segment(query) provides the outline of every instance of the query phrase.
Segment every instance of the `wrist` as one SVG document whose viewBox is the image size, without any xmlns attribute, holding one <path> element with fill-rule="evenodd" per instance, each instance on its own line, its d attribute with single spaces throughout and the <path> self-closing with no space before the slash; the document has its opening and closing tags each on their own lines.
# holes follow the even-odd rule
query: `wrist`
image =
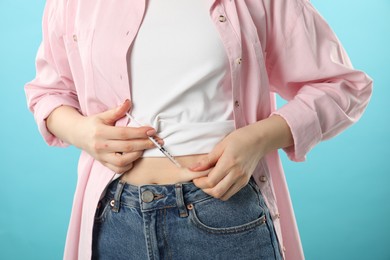
<svg viewBox="0 0 390 260">
<path fill-rule="evenodd" d="M 46 125 L 49 131 L 58 138 L 67 143 L 75 146 L 80 147 L 80 140 L 83 138 L 80 138 L 80 132 L 83 128 L 82 123 L 85 117 L 80 114 L 75 108 L 68 106 L 60 106 L 51 112 L 51 113 L 46 120 Z"/>
<path fill-rule="evenodd" d="M 71 128 L 68 132 L 68 134 L 67 138 L 72 145 L 80 149 L 84 149 L 84 143 L 87 139 L 86 129 L 86 125 L 88 120 L 88 117 L 82 115 L 78 113 L 76 113 L 78 114 L 73 116 Z"/>
<path fill-rule="evenodd" d="M 290 128 L 284 118 L 278 115 L 273 115 L 267 118 L 250 125 L 250 127 L 253 127 L 253 131 L 252 131 L 256 138 L 256 143 L 261 147 L 265 154 L 278 149 L 288 147 L 294 145 L 293 137 Z"/>
</svg>

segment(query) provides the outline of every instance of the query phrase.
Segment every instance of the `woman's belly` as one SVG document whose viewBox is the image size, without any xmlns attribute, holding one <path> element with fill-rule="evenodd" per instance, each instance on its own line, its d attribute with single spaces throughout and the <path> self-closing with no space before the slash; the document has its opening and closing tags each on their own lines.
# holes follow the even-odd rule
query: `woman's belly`
<svg viewBox="0 0 390 260">
<path fill-rule="evenodd" d="M 209 171 L 199 172 L 193 172 L 187 169 L 200 161 L 206 154 L 202 154 L 198 155 L 178 156 L 174 158 L 183 166 L 180 168 L 175 165 L 166 157 L 151 157 L 141 158 L 136 161 L 133 168 L 121 176 L 122 180 L 130 184 L 138 186 L 146 184 L 172 184 L 192 181 L 195 178 L 207 175 Z"/>
</svg>

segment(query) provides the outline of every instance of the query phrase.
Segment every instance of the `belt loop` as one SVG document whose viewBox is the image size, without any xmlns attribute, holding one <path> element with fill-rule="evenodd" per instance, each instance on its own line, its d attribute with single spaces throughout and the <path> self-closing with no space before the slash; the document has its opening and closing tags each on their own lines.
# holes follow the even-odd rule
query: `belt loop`
<svg viewBox="0 0 390 260">
<path fill-rule="evenodd" d="M 115 194 L 114 195 L 114 201 L 112 209 L 113 212 L 119 212 L 120 205 L 120 201 L 121 195 L 123 191 L 125 184 L 126 183 L 120 180 L 118 183 Z"/>
<path fill-rule="evenodd" d="M 180 218 L 181 217 L 188 217 L 188 214 L 187 209 L 185 205 L 183 195 L 182 185 L 181 183 L 177 183 L 178 184 L 175 184 L 176 201 L 179 211 Z"/>
</svg>

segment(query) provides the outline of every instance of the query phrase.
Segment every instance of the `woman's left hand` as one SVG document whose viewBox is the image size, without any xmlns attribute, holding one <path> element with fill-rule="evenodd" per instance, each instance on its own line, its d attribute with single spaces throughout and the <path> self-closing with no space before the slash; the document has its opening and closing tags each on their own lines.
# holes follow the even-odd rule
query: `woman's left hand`
<svg viewBox="0 0 390 260">
<path fill-rule="evenodd" d="M 189 169 L 192 171 L 202 171 L 211 169 L 208 176 L 197 178 L 193 180 L 194 184 L 208 194 L 216 198 L 223 200 L 227 200 L 247 184 L 250 178 L 262 157 L 270 150 L 290 146 L 293 142 L 291 132 L 285 120 L 279 116 L 276 115 L 251 125 L 236 130 L 227 136 L 207 155 L 199 162 Z"/>
</svg>

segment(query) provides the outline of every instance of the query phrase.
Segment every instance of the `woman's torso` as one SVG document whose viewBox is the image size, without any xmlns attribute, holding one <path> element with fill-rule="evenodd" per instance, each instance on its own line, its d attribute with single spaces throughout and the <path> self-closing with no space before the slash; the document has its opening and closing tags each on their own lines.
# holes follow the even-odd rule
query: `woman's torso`
<svg viewBox="0 0 390 260">
<path fill-rule="evenodd" d="M 193 165 L 205 154 L 211 151 L 214 146 L 226 135 L 234 129 L 231 86 L 229 82 L 229 62 L 220 37 L 209 15 L 209 6 L 207 1 L 192 0 L 190 1 L 170 0 L 162 2 L 155 0 L 148 0 L 144 19 L 130 49 L 128 60 L 133 107 L 131 113 L 142 124 L 150 125 L 156 129 L 160 138 L 164 139 L 168 151 L 174 155 L 183 167 L 179 168 L 162 155 L 157 148 L 146 150 L 141 158 L 134 163 L 134 168 L 123 175 L 122 179 L 134 185 L 151 184 L 165 184 L 191 181 L 194 175 L 189 173 L 187 168 Z M 138 127 L 138 122 L 130 121 L 129 126 Z"/>
</svg>

